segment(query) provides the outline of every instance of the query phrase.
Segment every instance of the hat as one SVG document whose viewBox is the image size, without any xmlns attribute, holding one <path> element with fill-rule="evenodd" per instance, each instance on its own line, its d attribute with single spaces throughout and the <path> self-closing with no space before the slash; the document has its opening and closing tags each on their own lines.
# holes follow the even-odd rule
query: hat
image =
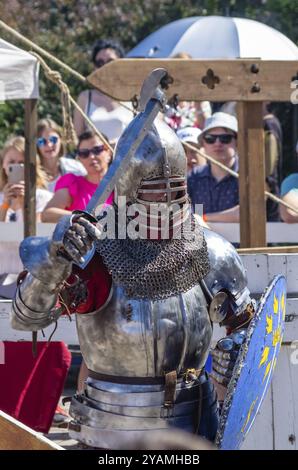
<svg viewBox="0 0 298 470">
<path fill-rule="evenodd" d="M 210 117 L 205 121 L 205 126 L 203 130 L 202 131 L 202 135 L 214 128 L 218 127 L 222 128 L 226 128 L 236 133 L 238 132 L 238 122 L 236 117 L 227 113 L 221 112 L 216 112 Z"/>
<path fill-rule="evenodd" d="M 187 142 L 191 143 L 198 144 L 198 139 L 202 131 L 199 129 L 195 127 L 186 127 L 182 129 L 179 129 L 177 132 L 177 137 L 183 142 Z"/>
</svg>

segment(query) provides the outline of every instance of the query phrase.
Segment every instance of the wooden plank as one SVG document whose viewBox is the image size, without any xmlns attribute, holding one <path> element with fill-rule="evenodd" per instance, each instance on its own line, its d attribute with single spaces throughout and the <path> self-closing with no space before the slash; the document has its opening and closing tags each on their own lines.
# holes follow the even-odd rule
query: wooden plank
<svg viewBox="0 0 298 470">
<path fill-rule="evenodd" d="M 36 231 L 36 153 L 36 136 L 37 114 L 37 99 L 25 100 L 25 196 L 24 219 L 24 237 L 35 235 Z"/>
<path fill-rule="evenodd" d="M 294 342 L 298 342 L 298 297 L 294 298 L 287 298 L 286 309 L 286 320 L 288 319 L 285 324 L 285 329 L 283 339 L 283 343 L 290 344 Z M 297 369 L 297 375 L 298 373 L 298 367 Z M 298 349 L 298 343 L 297 346 Z"/>
<path fill-rule="evenodd" d="M 2 411 L 0 411 L 0 450 L 64 450 L 62 447 L 52 442 L 41 434 L 34 431 L 27 426 L 8 415 Z"/>
<path fill-rule="evenodd" d="M 239 254 L 259 254 L 263 253 L 272 254 L 294 254 L 298 253 L 298 246 L 285 246 L 281 247 L 268 247 L 248 248 L 241 248 L 237 250 Z"/>
<path fill-rule="evenodd" d="M 240 211 L 240 232 L 241 248 L 248 247 L 261 247 L 266 245 L 266 207 L 264 194 L 265 186 L 264 140 L 262 103 L 256 102 L 244 102 L 238 104 L 238 121 L 239 125 L 238 140 L 239 164 L 239 189 Z"/>
<path fill-rule="evenodd" d="M 297 247 L 289 246 L 292 250 L 295 249 L 298 253 L 298 244 L 297 246 L 298 238 L 297 234 L 298 232 L 298 224 L 288 224 L 281 222 L 267 222 L 266 225 L 267 243 L 280 243 L 295 244 Z M 208 223 L 210 229 L 218 233 L 228 240 L 233 243 L 240 243 L 240 223 Z M 279 250 L 279 247 L 273 247 L 273 252 Z M 287 247 L 280 247 L 284 253 Z M 268 246 L 263 248 L 267 250 Z M 243 249 L 243 253 L 244 251 L 250 249 Z"/>
<path fill-rule="evenodd" d="M 288 292 L 293 292 L 298 293 L 298 255 L 296 254 L 292 254 L 288 256 L 287 257 L 287 286 Z"/>
<path fill-rule="evenodd" d="M 282 346 L 273 378 L 273 403 L 275 430 L 275 450 L 298 450 L 298 406 L 297 397 L 298 379 L 297 364 L 293 363 L 292 357 L 293 349 L 289 346 Z"/>
<path fill-rule="evenodd" d="M 248 284 L 249 291 L 253 294 L 262 294 L 264 290 L 268 285 L 269 281 L 268 276 L 268 256 L 264 254 L 260 254 L 256 255 L 242 255 L 241 258 L 247 272 Z"/>
<path fill-rule="evenodd" d="M 291 83 L 296 75 L 298 67 L 298 61 L 262 61 L 258 59 L 201 60 L 195 59 L 188 60 L 174 59 L 119 59 L 111 62 L 97 70 L 87 77 L 90 84 L 115 99 L 126 101 L 130 101 L 135 95 L 139 95 L 143 81 L 153 69 L 161 67 L 166 69 L 173 80 L 167 92 L 168 96 L 178 95 L 181 100 L 240 101 L 290 101 L 291 89 Z M 209 88 L 213 84 L 215 88 Z"/>
</svg>

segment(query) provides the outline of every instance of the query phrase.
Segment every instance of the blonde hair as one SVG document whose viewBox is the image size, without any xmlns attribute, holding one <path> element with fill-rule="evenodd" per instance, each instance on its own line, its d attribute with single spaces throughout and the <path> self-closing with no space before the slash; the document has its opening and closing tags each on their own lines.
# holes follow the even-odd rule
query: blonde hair
<svg viewBox="0 0 298 470">
<path fill-rule="evenodd" d="M 65 145 L 63 139 L 63 132 L 61 127 L 53 120 L 49 118 L 45 118 L 38 121 L 37 126 L 37 138 L 41 137 L 44 131 L 49 130 L 51 130 L 59 135 L 61 141 L 61 145 L 58 157 L 62 157 L 65 153 Z M 37 150 L 42 162 L 42 155 L 39 150 L 38 148 Z"/>
<path fill-rule="evenodd" d="M 1 168 L 0 177 L 0 190 L 3 190 L 3 188 L 7 183 L 7 176 L 5 171 L 3 167 L 3 162 L 6 155 L 10 149 L 14 149 L 25 155 L 25 138 L 21 136 L 13 136 L 6 141 L 0 156 L 0 164 Z M 42 169 L 40 162 L 40 159 L 38 155 L 36 155 L 36 184 L 37 188 L 42 188 L 47 189 L 47 177 L 45 173 Z"/>
</svg>

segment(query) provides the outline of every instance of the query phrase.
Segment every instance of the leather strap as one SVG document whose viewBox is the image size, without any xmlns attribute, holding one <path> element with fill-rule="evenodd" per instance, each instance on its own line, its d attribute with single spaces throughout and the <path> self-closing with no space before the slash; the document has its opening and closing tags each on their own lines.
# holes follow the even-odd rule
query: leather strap
<svg viewBox="0 0 298 470">
<path fill-rule="evenodd" d="M 167 408 L 173 408 L 175 401 L 176 395 L 177 377 L 177 373 L 176 371 L 172 371 L 170 372 L 165 374 L 165 384 L 164 403 L 164 407 Z"/>
</svg>

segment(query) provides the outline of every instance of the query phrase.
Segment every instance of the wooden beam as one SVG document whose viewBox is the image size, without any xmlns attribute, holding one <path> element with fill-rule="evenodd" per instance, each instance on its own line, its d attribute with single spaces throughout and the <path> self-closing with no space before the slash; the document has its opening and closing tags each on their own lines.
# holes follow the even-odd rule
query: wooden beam
<svg viewBox="0 0 298 470">
<path fill-rule="evenodd" d="M 120 59 L 111 62 L 97 70 L 87 77 L 88 82 L 94 87 L 115 99 L 126 101 L 130 101 L 135 95 L 139 95 L 143 81 L 153 69 L 161 67 L 165 68 L 173 80 L 167 92 L 169 97 L 178 94 L 180 100 L 241 101 L 289 101 L 292 91 L 291 84 L 298 71 L 298 61 L 262 61 L 258 59 L 209 60 L 155 59 Z"/>
<path fill-rule="evenodd" d="M 298 252 L 298 245 L 294 246 L 289 246 L 277 247 L 279 246 L 272 247 L 268 247 L 248 248 L 241 248 L 237 250 L 239 254 L 260 254 L 264 253 L 279 254 L 297 254 Z"/>
<path fill-rule="evenodd" d="M 41 434 L 34 431 L 27 426 L 8 415 L 2 411 L 0 411 L 0 450 L 65 450 L 64 448 L 56 444 L 45 437 Z"/>
<path fill-rule="evenodd" d="M 239 126 L 238 139 L 239 165 L 239 189 L 240 211 L 240 240 L 241 248 L 248 247 L 262 247 L 266 245 L 266 206 L 264 193 L 265 187 L 265 169 L 264 146 L 263 116 L 262 103 L 254 102 L 243 102 L 238 104 L 238 122 Z"/>
<path fill-rule="evenodd" d="M 37 99 L 30 99 L 25 101 L 25 194 L 24 217 L 24 237 L 35 235 L 36 231 L 36 136 L 37 114 Z"/>
</svg>

